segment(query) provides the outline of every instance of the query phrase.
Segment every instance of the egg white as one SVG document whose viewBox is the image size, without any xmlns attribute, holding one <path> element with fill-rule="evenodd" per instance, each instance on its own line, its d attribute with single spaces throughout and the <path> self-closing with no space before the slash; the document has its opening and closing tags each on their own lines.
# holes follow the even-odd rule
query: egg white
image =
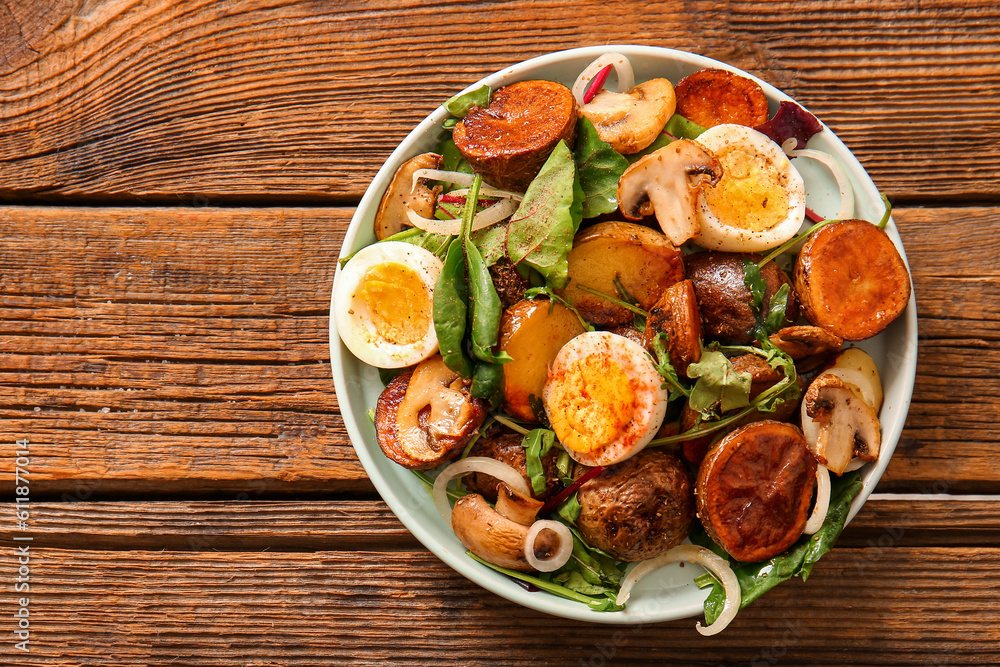
<svg viewBox="0 0 1000 667">
<path fill-rule="evenodd" d="M 608 465 L 622 461 L 638 453 L 653 439 L 665 416 L 668 399 L 668 394 L 648 352 L 639 344 L 620 335 L 602 331 L 581 333 L 562 347 L 551 365 L 543 393 L 543 402 L 553 429 L 573 459 L 587 466 Z M 567 443 L 567 414 L 576 412 L 591 425 L 609 423 L 618 406 L 603 404 L 599 397 L 609 389 L 606 385 L 615 374 L 592 373 L 582 378 L 584 386 L 573 386 L 574 395 L 567 396 L 567 386 L 560 386 L 567 381 L 568 371 L 575 362 L 581 362 L 592 355 L 611 362 L 619 368 L 629 385 L 634 399 L 632 412 L 627 416 L 627 422 L 614 439 L 588 452 L 575 451 Z"/>
<path fill-rule="evenodd" d="M 438 341 L 432 320 L 429 316 L 427 329 L 416 343 L 404 344 L 391 342 L 381 335 L 372 321 L 368 307 L 358 292 L 368 271 L 381 264 L 392 262 L 402 264 L 415 271 L 431 298 L 443 262 L 426 249 L 405 242 L 385 241 L 368 246 L 357 252 L 337 274 L 334 283 L 334 316 L 338 334 L 345 345 L 359 360 L 378 368 L 400 368 L 416 364 L 438 352 Z M 406 317 L 407 313 L 401 311 L 400 318 Z"/>
<path fill-rule="evenodd" d="M 768 229 L 756 231 L 730 225 L 719 219 L 708 203 L 706 194 L 708 189 L 702 189 L 698 199 L 698 214 L 700 230 L 695 242 L 706 249 L 733 252 L 758 252 L 774 248 L 793 237 L 800 229 L 805 218 L 805 189 L 802 177 L 781 148 L 767 136 L 749 127 L 733 124 L 721 124 L 708 129 L 698 137 L 697 142 L 714 153 L 721 153 L 737 147 L 763 159 L 778 173 L 781 186 L 788 198 L 788 211 L 786 216 Z"/>
</svg>

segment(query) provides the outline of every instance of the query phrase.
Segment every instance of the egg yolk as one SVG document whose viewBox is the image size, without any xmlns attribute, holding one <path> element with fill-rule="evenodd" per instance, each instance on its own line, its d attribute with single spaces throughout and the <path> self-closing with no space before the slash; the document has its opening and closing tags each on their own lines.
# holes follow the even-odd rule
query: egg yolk
<svg viewBox="0 0 1000 667">
<path fill-rule="evenodd" d="M 432 311 L 431 295 L 420 275 L 409 266 L 396 262 L 383 262 L 372 267 L 366 272 L 355 294 L 367 307 L 371 323 L 379 336 L 390 343 L 401 345 L 410 345 L 423 339 L 431 323 Z"/>
<path fill-rule="evenodd" d="M 635 407 L 635 395 L 628 376 L 623 368 L 605 355 L 592 354 L 569 363 L 562 375 L 551 386 L 547 400 L 550 422 L 559 440 L 564 446 L 577 452 L 588 453 L 614 442 L 631 422 Z"/>
<path fill-rule="evenodd" d="M 735 147 L 717 156 L 723 167 L 724 175 L 716 186 L 706 190 L 707 202 L 712 211 L 723 224 L 755 232 L 768 230 L 785 219 L 789 210 L 789 197 L 784 185 L 784 175 L 767 159 L 742 147 Z"/>
</svg>

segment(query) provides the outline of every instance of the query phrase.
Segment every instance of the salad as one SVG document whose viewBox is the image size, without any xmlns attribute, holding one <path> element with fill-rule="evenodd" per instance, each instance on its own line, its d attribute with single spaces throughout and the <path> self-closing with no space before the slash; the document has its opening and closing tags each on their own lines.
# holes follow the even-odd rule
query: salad
<svg viewBox="0 0 1000 667">
<path fill-rule="evenodd" d="M 877 335 L 904 310 L 911 284 L 905 264 L 884 231 L 889 207 L 881 220 L 855 220 L 852 187 L 834 157 L 807 147 L 808 138 L 825 130 L 808 112 L 787 101 L 771 117 L 764 92 L 752 79 L 710 67 L 676 81 L 655 77 L 636 84 L 627 57 L 609 52 L 581 72 L 574 86 L 534 79 L 475 90 L 447 101 L 446 137 L 437 149 L 404 162 L 384 194 L 373 227 L 378 241 L 345 258 L 334 285 L 334 317 L 341 340 L 359 360 L 378 369 L 385 386 L 370 414 L 382 453 L 425 481 L 443 518 L 474 559 L 544 594 L 560 595 L 603 612 L 625 609 L 636 581 L 670 562 L 697 562 L 708 571 L 696 582 L 712 589 L 705 603 L 706 634 L 718 633 L 747 604 L 782 580 L 807 574 L 838 537 L 861 482 L 855 470 L 880 456 L 882 386 L 873 358 L 850 344 Z M 840 212 L 824 221 L 806 207 L 805 183 L 793 163 L 813 159 L 831 169 L 840 189 Z"/>
</svg>

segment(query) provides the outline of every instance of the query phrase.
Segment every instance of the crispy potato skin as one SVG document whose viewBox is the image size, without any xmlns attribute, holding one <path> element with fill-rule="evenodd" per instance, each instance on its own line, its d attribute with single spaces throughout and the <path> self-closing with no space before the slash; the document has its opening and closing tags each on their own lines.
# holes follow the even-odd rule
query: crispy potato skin
<svg viewBox="0 0 1000 667">
<path fill-rule="evenodd" d="M 751 330 L 755 323 L 755 317 L 751 308 L 752 298 L 745 284 L 743 257 L 759 262 L 762 256 L 735 253 L 709 252 L 692 254 L 685 258 L 687 277 L 692 280 L 702 321 L 704 335 L 708 338 L 719 340 L 724 343 L 741 344 L 752 342 Z M 761 274 L 767 285 L 765 292 L 765 305 L 769 302 L 782 284 L 791 282 L 788 277 L 773 261 L 763 267 Z M 798 301 L 796 291 L 791 289 L 786 304 L 786 325 L 792 325 L 798 318 Z"/>
<path fill-rule="evenodd" d="M 521 446 L 522 436 L 507 430 L 493 429 L 474 444 L 469 456 L 483 456 L 495 459 L 509 465 L 520 472 L 529 488 L 531 488 L 530 480 L 527 474 L 525 449 Z M 501 482 L 494 477 L 480 473 L 472 473 L 462 478 L 468 491 L 482 495 L 490 502 L 496 502 L 497 490 Z M 542 460 L 546 481 L 546 490 L 541 494 L 531 494 L 539 500 L 546 501 L 558 493 L 562 487 L 556 466 L 558 450 L 554 448 Z"/>
<path fill-rule="evenodd" d="M 563 294 L 581 313 L 584 318 L 597 325 L 611 327 L 622 325 L 632 321 L 633 315 L 629 310 L 581 290 L 576 286 L 581 284 L 613 296 L 619 296 L 613 281 L 617 278 L 645 311 L 652 308 L 665 289 L 684 279 L 684 265 L 680 251 L 662 234 L 647 227 L 631 223 L 611 221 L 593 225 L 578 234 L 568 258 L 570 280 Z"/>
<path fill-rule="evenodd" d="M 680 377 L 685 377 L 688 366 L 700 360 L 702 328 L 693 283 L 689 280 L 684 280 L 666 289 L 649 313 L 643 338 L 643 345 L 652 352 L 654 338 L 661 332 L 667 334 L 670 362 Z"/>
<path fill-rule="evenodd" d="M 611 466 L 579 488 L 577 497 L 582 509 L 577 524 L 585 541 L 624 561 L 634 561 L 652 558 L 679 544 L 689 533 L 694 517 L 693 478 L 684 465 L 675 455 L 659 449 L 647 449 L 621 463 Z"/>
<path fill-rule="evenodd" d="M 386 456 L 403 467 L 416 470 L 433 469 L 458 454 L 484 422 L 489 410 L 489 404 L 484 400 L 468 396 L 468 400 L 473 409 L 471 419 L 465 424 L 461 433 L 455 436 L 442 436 L 432 439 L 431 446 L 436 448 L 439 456 L 431 460 L 417 460 L 408 455 L 400 440 L 397 418 L 399 409 L 408 388 L 414 369 L 409 367 L 392 379 L 379 396 L 376 404 L 375 421 L 377 442 Z M 425 408 L 418 417 L 423 425 L 430 408 Z"/>
<path fill-rule="evenodd" d="M 576 135 L 577 105 L 570 89 L 555 82 L 532 80 L 514 83 L 496 90 L 488 108 L 476 107 L 454 128 L 453 137 L 456 147 L 477 172 L 489 183 L 500 188 L 524 192 L 558 142 L 565 139 L 571 148 Z"/>
<path fill-rule="evenodd" d="M 698 514 L 709 536 L 735 558 L 745 562 L 758 562 L 773 557 L 791 546 L 801 535 L 809 514 L 815 482 L 816 462 L 798 428 L 792 425 L 773 421 L 759 421 L 736 430 L 715 444 L 699 469 L 696 487 Z"/>
<path fill-rule="evenodd" d="M 682 79 L 676 87 L 677 113 L 706 128 L 727 123 L 731 123 L 754 127 L 767 121 L 769 112 L 767 99 L 760 85 L 750 79 L 722 69 L 709 68 L 698 71 Z"/>
<path fill-rule="evenodd" d="M 808 239 L 798 256 L 793 274 L 797 292 L 800 296 L 805 316 L 810 322 L 848 341 L 859 341 L 880 333 L 903 312 L 909 299 L 911 288 L 910 276 L 905 264 L 888 235 L 874 224 L 863 220 L 850 220 L 822 227 Z"/>
<path fill-rule="evenodd" d="M 518 418 L 534 422 L 537 418 L 531 404 L 533 395 L 540 405 L 548 369 L 559 350 L 567 341 L 586 331 L 574 313 L 563 305 L 539 299 L 520 301 L 504 311 L 500 323 L 499 348 L 514 359 L 504 367 L 505 384 L 504 389 L 506 411 Z"/>
</svg>

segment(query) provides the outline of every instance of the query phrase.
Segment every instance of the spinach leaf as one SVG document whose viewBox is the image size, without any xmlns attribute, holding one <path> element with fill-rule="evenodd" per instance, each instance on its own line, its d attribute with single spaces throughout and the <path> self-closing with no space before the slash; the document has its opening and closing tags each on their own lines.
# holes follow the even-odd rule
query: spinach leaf
<svg viewBox="0 0 1000 667">
<path fill-rule="evenodd" d="M 472 396 L 488 400 L 493 409 L 499 408 L 504 396 L 505 375 L 501 363 L 477 362 L 473 371 L 470 392 Z"/>
<path fill-rule="evenodd" d="M 695 139 L 707 129 L 676 113 L 668 120 L 664 131 L 678 138 Z"/>
<path fill-rule="evenodd" d="M 740 584 L 742 597 L 741 610 L 775 586 L 795 576 L 807 579 L 817 561 L 832 548 L 843 529 L 851 503 L 863 486 L 858 472 L 852 472 L 832 481 L 830 506 L 825 520 L 819 531 L 811 536 L 803 536 L 786 551 L 771 559 L 760 563 L 735 563 L 732 568 Z M 701 588 L 711 584 L 713 589 L 705 603 L 706 622 L 710 624 L 717 619 L 723 608 L 725 596 L 722 586 L 709 575 L 704 575 L 695 580 Z"/>
<path fill-rule="evenodd" d="M 443 105 L 450 114 L 459 118 L 465 118 L 474 106 L 487 107 L 490 103 L 492 95 L 492 91 L 488 85 L 484 85 L 479 88 L 473 90 L 467 93 L 454 96 L 445 102 Z"/>
<path fill-rule="evenodd" d="M 717 405 L 719 414 L 750 405 L 749 399 L 751 376 L 749 372 L 736 372 L 729 361 L 720 351 L 705 350 L 699 362 L 690 364 L 687 370 L 688 377 L 697 380 L 690 393 L 689 404 L 691 408 L 705 417 L 712 416 Z"/>
<path fill-rule="evenodd" d="M 584 196 L 582 203 L 582 218 L 589 218 L 614 211 L 618 208 L 617 191 L 619 179 L 628 166 L 628 160 L 612 148 L 610 144 L 601 140 L 592 122 L 584 116 L 578 123 L 578 134 L 574 150 L 574 158 Z"/>
<path fill-rule="evenodd" d="M 533 490 L 536 495 L 542 494 L 546 489 L 546 478 L 543 464 L 541 459 L 547 455 L 555 443 L 555 433 L 547 429 L 536 428 L 524 436 L 521 445 L 525 449 L 526 463 L 526 470 Z"/>
<path fill-rule="evenodd" d="M 453 140 L 449 137 L 439 145 L 438 152 L 442 157 L 441 169 L 445 171 L 454 171 L 464 173 L 473 173 L 472 167 L 464 158 L 457 148 Z M 448 189 L 454 189 L 458 186 L 453 186 Z"/>
<path fill-rule="evenodd" d="M 433 321 L 439 344 L 439 348 L 446 366 L 466 378 L 472 377 L 473 365 L 463 349 L 466 330 L 468 293 L 462 244 L 456 239 L 450 245 L 442 268 L 436 283 L 433 296 Z"/>
<path fill-rule="evenodd" d="M 576 232 L 582 220 L 582 204 L 583 196 L 572 155 L 565 141 L 560 141 L 550 155 L 538 175 L 530 184 L 519 207 L 509 222 L 507 241 L 507 255 L 516 266 L 523 263 L 539 271 L 550 285 L 560 289 L 568 283 L 568 255 Z"/>
</svg>

